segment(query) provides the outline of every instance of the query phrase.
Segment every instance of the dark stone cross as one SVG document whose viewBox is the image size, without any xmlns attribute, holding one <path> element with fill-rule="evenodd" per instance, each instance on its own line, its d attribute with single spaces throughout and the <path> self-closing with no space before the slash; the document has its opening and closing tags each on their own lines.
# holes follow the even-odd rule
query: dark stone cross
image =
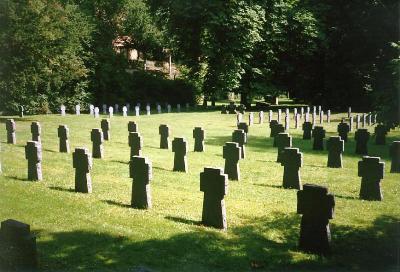
<svg viewBox="0 0 400 272">
<path fill-rule="evenodd" d="M 224 197 L 228 191 L 228 178 L 226 174 L 224 174 L 223 170 L 219 168 L 208 168 L 206 167 L 200 175 L 200 189 L 204 194 L 203 204 L 202 219 L 202 224 L 213 227 L 226 230 L 227 228 L 226 215 L 226 211 Z"/>
<path fill-rule="evenodd" d="M 41 181 L 42 179 L 42 172 L 41 168 L 42 154 L 41 144 L 39 142 L 33 141 L 28 141 L 26 146 L 25 147 L 25 157 L 28 161 L 28 180 L 33 181 Z"/>
<path fill-rule="evenodd" d="M 227 174 L 229 179 L 232 180 L 239 180 L 240 178 L 240 172 L 239 165 L 238 163 L 241 158 L 241 149 L 238 143 L 234 142 L 227 142 L 223 148 L 223 157 L 225 161 L 224 173 Z"/>
<path fill-rule="evenodd" d="M 285 131 L 285 129 L 283 125 L 281 124 L 277 124 L 275 128 L 276 132 L 276 134 L 274 138 L 273 145 L 273 147 L 277 147 L 277 141 L 276 143 L 277 137 L 277 135 L 280 133 L 284 133 Z"/>
<path fill-rule="evenodd" d="M 138 132 L 138 124 L 134 121 L 129 121 L 128 124 L 128 132 Z"/>
<path fill-rule="evenodd" d="M 228 105 L 229 114 L 236 114 L 236 107 L 234 103 L 235 102 L 230 102 L 229 107 Z"/>
<path fill-rule="evenodd" d="M 390 147 L 389 153 L 391 158 L 391 168 L 390 172 L 393 173 L 400 173 L 400 141 L 393 141 Z"/>
<path fill-rule="evenodd" d="M 244 122 L 240 122 L 237 126 L 237 128 L 243 130 L 246 134 L 246 144 L 247 142 L 248 135 L 249 129 L 249 128 L 248 124 Z"/>
<path fill-rule="evenodd" d="M 312 131 L 313 126 L 311 122 L 304 122 L 302 126 L 303 132 L 303 138 L 304 140 L 308 140 L 311 139 Z"/>
<path fill-rule="evenodd" d="M 375 127 L 375 141 L 376 145 L 385 145 L 386 143 L 386 135 L 388 131 L 387 126 L 380 124 Z"/>
<path fill-rule="evenodd" d="M 221 109 L 221 114 L 228 114 L 228 111 L 227 106 L 223 105 Z"/>
<path fill-rule="evenodd" d="M 342 119 L 342 120 L 338 125 L 337 129 L 338 133 L 342 140 L 344 140 L 346 143 L 348 139 L 348 134 L 350 130 L 350 126 Z"/>
<path fill-rule="evenodd" d="M 0 250 L 1 254 L 0 261 L 0 268 L 4 271 L 36 271 L 38 265 L 36 241 L 36 237 L 30 231 L 30 225 L 12 219 L 8 219 L 1 222 L 0 237 Z"/>
<path fill-rule="evenodd" d="M 244 159 L 245 157 L 245 145 L 247 141 L 247 136 L 245 132 L 241 129 L 236 129 L 238 130 L 234 130 L 234 131 L 232 134 L 232 142 L 237 142 L 241 149 L 241 158 Z"/>
<path fill-rule="evenodd" d="M 383 198 L 380 185 L 380 182 L 384 175 L 384 171 L 385 163 L 380 161 L 380 157 L 374 157 L 364 156 L 361 161 L 358 162 L 358 176 L 361 177 L 360 199 L 369 200 L 376 200 L 381 201 Z"/>
<path fill-rule="evenodd" d="M 90 172 L 92 168 L 92 159 L 88 149 L 84 148 L 75 148 L 75 151 L 73 153 L 73 168 L 75 168 L 75 192 L 86 193 L 92 193 L 92 188 Z"/>
<path fill-rule="evenodd" d="M 271 120 L 269 125 L 270 129 L 270 137 L 273 138 L 275 137 L 277 133 L 276 132 L 276 125 L 278 125 L 278 121 L 276 120 Z"/>
<path fill-rule="evenodd" d="M 310 184 L 304 184 L 303 190 L 297 192 L 297 213 L 302 214 L 299 243 L 299 248 L 304 251 L 313 253 L 326 255 L 330 253 L 330 245 L 331 237 L 329 223 L 329 219 L 332 219 L 334 214 L 335 201 L 333 195 L 328 193 L 328 189 L 326 187 Z"/>
<path fill-rule="evenodd" d="M 92 149 L 92 157 L 95 158 L 102 158 L 104 157 L 104 153 L 103 142 L 104 142 L 103 133 L 101 129 L 95 128 L 97 129 L 92 129 L 91 133 Z"/>
<path fill-rule="evenodd" d="M 205 149 L 204 144 L 205 134 L 205 130 L 201 127 L 195 127 L 193 130 L 193 138 L 195 139 L 194 146 L 194 152 L 204 152 Z"/>
<path fill-rule="evenodd" d="M 16 129 L 16 125 L 14 120 L 12 119 L 7 119 L 6 121 L 7 139 L 7 143 L 12 144 L 16 144 L 16 132 L 15 134 Z"/>
<path fill-rule="evenodd" d="M 314 137 L 313 146 L 313 150 L 323 150 L 323 140 L 325 137 L 325 132 L 324 128 L 320 126 L 317 126 L 313 129 L 312 134 L 313 139 Z"/>
<path fill-rule="evenodd" d="M 367 155 L 368 153 L 368 145 L 367 145 L 370 135 L 370 134 L 367 129 L 358 129 L 355 133 L 356 148 L 355 153 L 358 154 L 363 155 Z"/>
<path fill-rule="evenodd" d="M 159 126 L 160 142 L 160 149 L 169 149 L 169 143 L 170 129 L 168 125 L 163 124 Z"/>
<path fill-rule="evenodd" d="M 132 191 L 131 206 L 135 208 L 142 209 L 148 209 L 152 207 L 151 195 L 150 182 L 152 179 L 152 165 L 151 161 L 144 157 L 136 156 L 132 156 L 130 162 L 130 176 L 133 180 L 132 187 Z"/>
<path fill-rule="evenodd" d="M 59 125 L 58 129 L 59 147 L 59 152 L 65 153 L 69 153 L 70 152 L 69 139 L 68 141 L 69 135 L 69 130 L 67 126 L 65 125 Z"/>
<path fill-rule="evenodd" d="M 286 147 L 282 152 L 280 162 L 283 167 L 284 165 L 283 184 L 283 188 L 291 188 L 300 190 L 302 188 L 300 175 L 299 172 L 299 168 L 303 166 L 303 154 L 296 148 Z"/>
<path fill-rule="evenodd" d="M 101 127 L 103 134 L 104 140 L 110 140 L 110 121 L 107 119 L 102 119 L 101 122 Z"/>
<path fill-rule="evenodd" d="M 331 136 L 328 140 L 327 142 L 328 158 L 327 166 L 331 168 L 342 168 L 342 154 L 344 151 L 344 140 L 342 140 L 340 136 Z"/>
<path fill-rule="evenodd" d="M 141 150 L 143 146 L 143 140 L 141 136 L 138 132 L 129 132 L 128 140 L 130 148 L 130 157 L 135 156 L 141 156 L 142 154 Z"/>
<path fill-rule="evenodd" d="M 287 133 L 279 133 L 276 137 L 276 144 L 278 148 L 277 158 L 277 162 L 281 163 L 281 156 L 283 151 L 285 147 L 292 147 L 292 137 Z"/>
<path fill-rule="evenodd" d="M 173 171 L 188 172 L 187 157 L 186 157 L 188 150 L 188 145 L 187 141 L 183 138 L 175 138 L 172 142 L 172 150 L 175 154 L 174 155 L 174 162 Z"/>
<path fill-rule="evenodd" d="M 41 143 L 41 127 L 40 123 L 35 121 L 31 123 L 31 127 L 32 141 L 37 141 L 35 142 Z"/>
</svg>

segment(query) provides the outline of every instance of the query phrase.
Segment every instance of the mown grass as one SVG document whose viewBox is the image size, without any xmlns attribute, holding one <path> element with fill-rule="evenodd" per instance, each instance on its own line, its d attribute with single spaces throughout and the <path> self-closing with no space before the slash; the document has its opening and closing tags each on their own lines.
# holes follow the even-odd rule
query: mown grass
<svg viewBox="0 0 400 272">
<path fill-rule="evenodd" d="M 328 186 L 336 201 L 335 217 L 331 222 L 333 255 L 327 258 L 301 252 L 297 248 L 300 218 L 296 213 L 296 190 L 285 190 L 280 187 L 284 168 L 276 163 L 277 151 L 272 145 L 267 124 L 255 124 L 250 128 L 246 159 L 240 162 L 241 182 L 229 182 L 229 191 L 226 200 L 228 229 L 224 232 L 200 225 L 203 193 L 199 189 L 199 175 L 205 166 L 223 167 L 222 146 L 231 136 L 236 124 L 236 116 L 210 112 L 191 112 L 187 113 L 154 114 L 150 116 L 130 117 L 114 116 L 111 121 L 111 140 L 105 143 L 105 159 L 95 159 L 92 172 L 93 194 L 74 193 L 74 170 L 72 166 L 72 155 L 58 153 L 57 126 L 65 123 L 70 129 L 71 148 L 85 146 L 91 149 L 90 130 L 100 126 L 100 120 L 87 115 L 62 117 L 57 115 L 28 116 L 17 121 L 17 146 L 5 144 L 5 124 L 0 127 L 2 174 L 0 178 L 0 220 L 11 218 L 28 223 L 37 237 L 40 266 L 42 271 L 83 270 L 133 271 L 147 268 L 153 271 L 248 271 L 253 269 L 282 271 L 337 270 L 399 270 L 400 174 L 389 174 L 388 146 L 375 146 L 372 138 L 369 144 L 370 155 L 379 156 L 386 162 L 385 175 L 382 184 L 385 199 L 381 202 L 358 200 L 360 179 L 357 175 L 357 166 L 360 156 L 354 154 L 353 132 L 345 146 L 344 169 L 330 169 L 326 167 L 327 151 L 312 151 L 312 142 L 301 140 L 301 130 L 292 128 L 290 132 L 295 146 L 300 148 L 304 155 L 304 165 L 301 169 L 302 183 L 314 183 Z M 153 179 L 151 183 L 153 206 L 151 210 L 130 209 L 131 185 L 128 169 L 129 154 L 127 124 L 129 120 L 136 120 L 144 140 L 143 154 L 153 162 Z M 192 128 L 203 125 L 207 134 L 205 153 L 188 152 L 189 174 L 172 172 L 173 156 L 172 150 L 159 150 L 158 126 L 163 123 L 171 125 L 173 136 L 185 136 L 193 150 Z M 40 120 L 42 127 L 43 160 L 42 164 L 44 180 L 40 182 L 27 182 L 27 165 L 24 155 L 24 145 L 30 138 L 30 122 Z M 343 114 L 333 114 L 331 124 L 324 124 L 328 136 L 336 134 L 336 127 Z M 400 137 L 399 129 L 389 132 L 388 143 Z M 1 117 L 2 124 L 8 117 Z"/>
</svg>

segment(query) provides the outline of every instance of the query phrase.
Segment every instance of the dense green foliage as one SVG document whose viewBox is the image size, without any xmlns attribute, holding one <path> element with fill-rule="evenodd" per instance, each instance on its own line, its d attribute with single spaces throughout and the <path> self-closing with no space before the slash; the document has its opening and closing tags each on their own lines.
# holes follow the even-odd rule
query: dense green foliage
<svg viewBox="0 0 400 272">
<path fill-rule="evenodd" d="M 236 121 L 236 115 L 223 115 L 214 111 L 144 115 L 133 117 L 114 116 L 111 120 L 111 140 L 104 143 L 105 159 L 94 159 L 91 173 L 93 194 L 75 193 L 72 155 L 58 152 L 57 128 L 61 121 L 69 127 L 71 149 L 84 146 L 91 149 L 90 130 L 100 125 L 100 120 L 88 115 L 75 116 L 39 115 L 16 118 L 17 134 L 17 145 L 2 144 L 0 156 L 3 172 L 0 176 L 0 221 L 13 218 L 29 224 L 37 237 L 40 271 L 160 271 L 182 272 L 213 271 L 240 272 L 271 271 L 398 271 L 400 204 L 400 174 L 390 173 L 390 162 L 387 146 L 375 146 L 373 137 L 368 145 L 370 155 L 381 157 L 386 164 L 382 185 L 384 201 L 363 201 L 358 198 L 361 181 L 357 174 L 357 165 L 360 157 L 354 154 L 355 147 L 354 132 L 349 133 L 349 141 L 345 143 L 342 169 L 327 168 L 327 151 L 313 151 L 311 141 L 301 140 L 302 130 L 294 128 L 293 117 L 291 131 L 294 146 L 299 148 L 304 155 L 304 164 L 300 171 L 302 182 L 327 186 L 335 196 L 335 217 L 330 221 L 333 253 L 329 258 L 301 252 L 298 248 L 301 215 L 296 214 L 297 190 L 282 189 L 283 166 L 276 162 L 277 149 L 272 147 L 274 141 L 267 136 L 270 132 L 267 124 L 250 126 L 246 158 L 240 161 L 241 181 L 229 181 L 228 192 L 225 198 L 228 228 L 226 232 L 201 225 L 203 193 L 200 189 L 200 173 L 206 166 L 223 167 L 222 145 L 229 140 Z M 129 176 L 129 152 L 127 132 L 127 121 L 137 121 L 143 140 L 143 155 L 152 160 L 153 178 L 150 183 L 153 207 L 149 211 L 130 208 L 132 180 Z M 26 182 L 27 168 L 23 145 L 31 139 L 30 120 L 37 120 L 42 124 L 43 168 L 43 182 Z M 173 136 L 186 137 L 189 143 L 188 162 L 188 173 L 173 172 L 173 151 L 159 149 L 158 124 L 170 124 Z M 200 125 L 206 130 L 205 153 L 193 152 L 192 129 Z M 337 123 L 347 114 L 333 114 L 331 124 L 324 124 L 328 137 L 336 134 Z M 4 121 L 8 117 L 0 117 L 0 139 L 6 139 Z M 400 138 L 400 129 L 388 133 L 388 143 Z M 373 127 L 367 127 L 372 133 Z"/>
<path fill-rule="evenodd" d="M 10 111 L 15 111 L 18 105 L 23 105 L 29 113 L 40 112 L 47 112 L 63 103 L 67 105 L 71 105 L 87 99 L 89 95 L 87 91 L 88 80 L 91 70 L 87 63 L 92 54 L 86 49 L 91 43 L 91 35 L 92 27 L 76 5 L 70 4 L 62 4 L 55 0 L 18 1 L 6 0 L 0 2 L 0 109 Z"/>
<path fill-rule="evenodd" d="M 242 104 L 250 104 L 254 98 L 287 93 L 292 97 L 311 104 L 321 104 L 333 110 L 343 109 L 351 106 L 355 109 L 366 111 L 380 110 L 382 119 L 394 124 L 399 123 L 399 86 L 398 75 L 399 46 L 398 1 L 392 0 L 345 1 L 289 0 L 278 1 L 246 0 L 172 0 L 38 0 L 26 1 L 6 0 L 1 2 L 0 23 L 0 48 L 1 58 L 0 90 L 2 111 L 15 109 L 18 104 L 25 105 L 31 112 L 52 110 L 61 103 L 69 105 L 90 99 L 94 103 L 115 103 L 129 97 L 134 100 L 155 96 L 149 88 L 144 96 L 130 87 L 143 79 L 132 76 L 127 71 L 143 71 L 143 62 L 130 62 L 113 48 L 112 43 L 117 37 L 128 36 L 132 38 L 132 46 L 142 52 L 144 59 L 166 60 L 166 49 L 173 54 L 173 59 L 180 72 L 180 77 L 196 88 L 196 93 L 204 96 L 205 102 L 225 98 L 227 92 L 233 91 L 241 94 Z M 194 97 L 193 88 L 188 85 L 188 97 Z M 167 89 L 175 83 L 164 81 Z"/>
</svg>

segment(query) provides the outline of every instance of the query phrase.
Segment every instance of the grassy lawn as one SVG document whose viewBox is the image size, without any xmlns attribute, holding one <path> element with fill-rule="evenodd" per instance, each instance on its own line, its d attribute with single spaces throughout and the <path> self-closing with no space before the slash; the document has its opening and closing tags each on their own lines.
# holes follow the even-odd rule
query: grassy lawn
<svg viewBox="0 0 400 272">
<path fill-rule="evenodd" d="M 301 252 L 296 248 L 299 235 L 300 216 L 296 214 L 296 190 L 281 189 L 283 167 L 276 163 L 277 150 L 273 148 L 267 123 L 250 127 L 246 158 L 240 162 L 241 178 L 239 182 L 230 181 L 226 199 L 228 229 L 224 232 L 200 225 L 203 194 L 200 190 L 199 177 L 205 166 L 223 167 L 222 148 L 224 143 L 231 140 L 231 134 L 236 126 L 236 115 L 222 115 L 218 112 L 191 112 L 187 113 L 154 114 L 150 116 L 130 117 L 114 116 L 111 121 L 111 140 L 105 143 L 105 158 L 93 160 L 92 180 L 93 194 L 74 193 L 74 170 L 72 166 L 72 155 L 58 153 L 57 126 L 64 123 L 69 126 L 71 148 L 85 146 L 91 150 L 90 130 L 100 126 L 100 120 L 87 115 L 75 116 L 44 115 L 15 118 L 17 126 L 17 145 L 6 145 L 5 117 L 1 117 L 0 138 L 3 173 L 0 177 L 0 221 L 11 218 L 30 224 L 37 237 L 40 267 L 42 271 L 83 270 L 133 271 L 147 268 L 153 271 L 248 271 L 258 266 L 257 271 L 360 270 L 399 271 L 400 174 L 391 174 L 387 146 L 376 146 L 371 138 L 369 145 L 370 155 L 379 156 L 386 162 L 385 175 L 382 184 L 384 198 L 382 202 L 358 200 L 361 179 L 357 176 L 357 166 L 360 156 L 354 154 L 354 132 L 349 135 L 349 142 L 345 144 L 344 169 L 327 169 L 327 151 L 312 151 L 312 141 L 301 140 L 302 129 L 295 130 L 292 118 L 291 131 L 294 146 L 300 148 L 304 155 L 304 165 L 301 169 L 302 182 L 328 186 L 336 201 L 335 217 L 331 222 L 333 255 L 327 258 Z M 153 206 L 152 210 L 137 210 L 129 207 L 131 195 L 131 181 L 128 168 L 129 154 L 127 124 L 129 120 L 137 120 L 144 143 L 143 154 L 153 162 L 153 179 L 151 183 Z M 189 174 L 173 172 L 173 151 L 159 149 L 158 125 L 170 124 L 173 136 L 185 136 L 192 151 L 188 153 Z M 43 154 L 42 168 L 44 180 L 40 182 L 27 182 L 27 163 L 24 156 L 24 146 L 31 137 L 30 122 L 41 121 Z M 206 131 L 206 153 L 193 153 L 192 129 L 196 126 L 203 126 Z M 336 134 L 336 127 L 343 114 L 333 114 L 331 124 L 324 124 L 328 136 Z M 400 138 L 400 130 L 396 129 L 388 134 L 388 143 Z"/>
</svg>

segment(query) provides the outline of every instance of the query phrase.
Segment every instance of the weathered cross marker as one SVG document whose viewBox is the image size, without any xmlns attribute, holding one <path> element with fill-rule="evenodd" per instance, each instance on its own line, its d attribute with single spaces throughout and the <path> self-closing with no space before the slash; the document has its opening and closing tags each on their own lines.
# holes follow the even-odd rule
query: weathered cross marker
<svg viewBox="0 0 400 272">
<path fill-rule="evenodd" d="M 380 124 L 375 127 L 375 141 L 376 145 L 385 145 L 386 143 L 386 135 L 388 131 L 387 126 Z"/>
<path fill-rule="evenodd" d="M 5 271 L 35 271 L 38 267 L 36 241 L 36 237 L 30 231 L 30 225 L 12 219 L 8 219 L 1 222 L 0 237 L 0 250 L 2 259 L 1 268 Z"/>
<path fill-rule="evenodd" d="M 25 157 L 28 161 L 28 180 L 33 181 L 41 181 L 42 179 L 42 171 L 41 167 L 42 155 L 41 145 L 39 142 L 33 141 L 28 141 L 26 146 L 25 147 Z"/>
<path fill-rule="evenodd" d="M 6 121 L 7 139 L 7 143 L 12 144 L 16 144 L 16 125 L 14 120 L 12 119 L 7 119 Z"/>
<path fill-rule="evenodd" d="M 340 136 L 331 136 L 328 140 L 327 142 L 328 158 L 327 166 L 331 168 L 342 168 L 342 154 L 344 151 L 344 140 L 342 140 Z"/>
<path fill-rule="evenodd" d="M 344 140 L 346 143 L 348 139 L 348 134 L 350 130 L 350 126 L 345 122 L 344 123 L 344 119 L 342 119 L 342 121 L 338 124 L 337 129 L 338 133 L 342 140 Z"/>
<path fill-rule="evenodd" d="M 328 188 L 311 184 L 304 184 L 303 190 L 297 192 L 297 213 L 302 215 L 299 244 L 299 248 L 304 251 L 320 254 L 330 254 L 330 243 L 331 239 L 329 223 L 329 219 L 332 219 L 334 214 L 335 201 L 333 195 L 328 193 Z"/>
<path fill-rule="evenodd" d="M 276 125 L 278 125 L 278 124 L 277 120 L 272 120 L 268 123 L 271 123 L 269 124 L 270 130 L 270 136 L 271 138 L 276 136 L 277 132 L 276 134 Z"/>
<path fill-rule="evenodd" d="M 127 106 L 123 106 L 122 108 L 123 116 L 126 117 L 127 117 L 127 114 L 128 110 Z"/>
<path fill-rule="evenodd" d="M 19 117 L 22 118 L 24 117 L 24 108 L 21 104 L 18 108 L 19 108 Z"/>
<path fill-rule="evenodd" d="M 237 128 L 243 130 L 246 134 L 247 139 L 248 137 L 249 127 L 247 123 L 243 122 L 240 122 L 237 127 Z"/>
<path fill-rule="evenodd" d="M 61 105 L 60 108 L 61 116 L 65 116 L 66 114 L 66 107 L 63 105 Z"/>
<path fill-rule="evenodd" d="M 249 114 L 249 122 L 248 126 L 250 126 L 254 124 L 254 114 L 255 113 L 251 112 Z"/>
<path fill-rule="evenodd" d="M 114 108 L 110 106 L 109 109 L 109 118 L 113 117 L 114 113 Z"/>
<path fill-rule="evenodd" d="M 244 159 L 245 157 L 245 145 L 247 141 L 247 136 L 245 132 L 241 129 L 237 129 L 239 130 L 235 130 L 232 134 L 232 142 L 237 142 L 241 149 L 241 158 Z"/>
<path fill-rule="evenodd" d="M 169 149 L 169 143 L 170 129 L 168 125 L 163 124 L 159 126 L 160 144 L 160 149 Z"/>
<path fill-rule="evenodd" d="M 276 144 L 278 148 L 277 158 L 277 162 L 281 162 L 281 158 L 283 150 L 287 147 L 292 147 L 292 137 L 287 133 L 278 133 L 278 134 L 276 137 Z"/>
<path fill-rule="evenodd" d="M 132 185 L 132 191 L 131 206 L 135 208 L 144 209 L 148 209 L 152 207 L 151 194 L 150 186 L 150 182 L 152 179 L 152 164 L 150 160 L 144 157 L 136 156 L 132 156 L 130 162 L 130 176 L 133 180 Z"/>
<path fill-rule="evenodd" d="M 265 112 L 261 111 L 259 113 L 259 124 L 263 124 L 264 122 L 264 113 Z"/>
<path fill-rule="evenodd" d="M 390 172 L 393 173 L 400 173 L 400 141 L 395 141 L 391 144 L 389 152 L 391 159 L 391 168 Z"/>
<path fill-rule="evenodd" d="M 224 173 L 227 174 L 229 179 L 232 180 L 239 180 L 240 178 L 240 172 L 239 165 L 238 163 L 241 158 L 241 149 L 238 143 L 234 142 L 227 142 L 223 148 L 223 157 L 225 161 Z"/>
<path fill-rule="evenodd" d="M 354 123 L 354 118 L 352 115 L 349 119 L 349 123 L 350 131 L 353 131 Z"/>
<path fill-rule="evenodd" d="M 172 142 L 172 150 L 175 154 L 174 155 L 174 162 L 173 171 L 188 172 L 187 157 L 186 157 L 188 150 L 188 145 L 187 141 L 183 138 L 175 138 Z"/>
<path fill-rule="evenodd" d="M 88 149 L 84 148 L 75 148 L 75 150 L 73 153 L 73 168 L 75 168 L 75 192 L 88 193 L 92 193 L 92 188 L 90 172 L 92 168 L 92 159 Z"/>
<path fill-rule="evenodd" d="M 360 127 L 360 116 L 358 113 L 356 116 L 356 129 L 358 130 Z"/>
<path fill-rule="evenodd" d="M 69 139 L 68 141 L 69 135 L 69 130 L 67 126 L 65 125 L 59 125 L 58 129 L 59 145 L 59 152 L 65 153 L 69 153 L 70 152 Z"/>
<path fill-rule="evenodd" d="M 276 132 L 273 143 L 273 147 L 277 147 L 277 141 L 276 143 L 277 135 L 280 133 L 284 133 L 285 131 L 285 129 L 283 125 L 281 124 L 277 124 L 274 128 L 275 130 L 275 134 Z"/>
<path fill-rule="evenodd" d="M 370 134 L 367 129 L 358 129 L 355 133 L 356 148 L 355 153 L 358 154 L 363 155 L 367 155 L 368 153 L 368 145 L 367 145 L 370 135 Z"/>
<path fill-rule="evenodd" d="M 110 120 L 106 119 L 102 119 L 101 122 L 101 127 L 103 134 L 104 140 L 108 141 L 109 139 L 110 141 Z"/>
<path fill-rule="evenodd" d="M 41 126 L 39 122 L 32 122 L 31 125 L 32 142 L 33 141 L 35 141 L 41 144 Z"/>
<path fill-rule="evenodd" d="M 312 134 L 312 130 L 313 126 L 311 122 L 304 122 L 302 126 L 303 132 L 303 138 L 304 140 L 308 140 L 311 139 Z"/>
<path fill-rule="evenodd" d="M 75 111 L 76 115 L 80 115 L 80 105 L 79 104 L 75 106 Z"/>
<path fill-rule="evenodd" d="M 95 128 L 97 129 L 92 129 L 91 133 L 92 149 L 92 157 L 95 158 L 103 158 L 104 154 L 103 141 L 104 143 L 103 132 L 102 133 L 101 129 Z"/>
<path fill-rule="evenodd" d="M 205 149 L 204 146 L 205 132 L 203 128 L 201 127 L 195 127 L 193 130 L 193 138 L 195 139 L 194 146 L 194 152 L 204 152 Z"/>
<path fill-rule="evenodd" d="M 290 126 L 290 116 L 289 114 L 285 114 L 285 120 L 284 118 L 285 122 L 285 123 L 284 127 L 285 125 L 285 131 L 288 132 L 289 132 Z"/>
<path fill-rule="evenodd" d="M 295 129 L 298 129 L 299 128 L 300 118 L 300 114 L 296 113 L 295 117 L 294 115 L 295 123 Z"/>
<path fill-rule="evenodd" d="M 140 107 L 139 106 L 135 106 L 135 116 L 139 116 L 140 114 Z"/>
<path fill-rule="evenodd" d="M 226 230 L 227 228 L 226 215 L 226 211 L 224 197 L 228 191 L 228 179 L 226 174 L 224 174 L 223 170 L 219 168 L 210 168 L 206 167 L 200 175 L 200 189 L 204 194 L 203 205 L 202 218 L 202 222 L 204 225 Z"/>
<path fill-rule="evenodd" d="M 285 147 L 281 154 L 280 164 L 284 166 L 283 183 L 283 188 L 292 188 L 300 190 L 302 188 L 300 175 L 299 172 L 299 168 L 303 166 L 303 155 L 298 148 Z"/>
<path fill-rule="evenodd" d="M 141 156 L 142 154 L 141 150 L 143 146 L 143 140 L 141 136 L 138 132 L 129 132 L 128 141 L 129 141 L 130 151 L 130 157 L 135 156 Z"/>
<path fill-rule="evenodd" d="M 278 109 L 277 120 L 280 125 L 281 122 L 281 116 L 282 114 L 281 109 Z"/>
<path fill-rule="evenodd" d="M 361 179 L 360 198 L 366 200 L 376 200 L 381 201 L 383 198 L 380 185 L 380 182 L 384 175 L 384 171 L 385 163 L 380 161 L 380 157 L 374 157 L 364 156 L 361 161 L 358 162 L 358 175 Z"/>
<path fill-rule="evenodd" d="M 325 137 L 325 132 L 324 128 L 320 126 L 317 126 L 313 129 L 312 134 L 313 139 L 314 137 L 313 146 L 313 150 L 323 150 L 323 140 Z"/>
<path fill-rule="evenodd" d="M 128 132 L 138 132 L 138 124 L 134 121 L 129 121 L 128 124 Z"/>
</svg>

